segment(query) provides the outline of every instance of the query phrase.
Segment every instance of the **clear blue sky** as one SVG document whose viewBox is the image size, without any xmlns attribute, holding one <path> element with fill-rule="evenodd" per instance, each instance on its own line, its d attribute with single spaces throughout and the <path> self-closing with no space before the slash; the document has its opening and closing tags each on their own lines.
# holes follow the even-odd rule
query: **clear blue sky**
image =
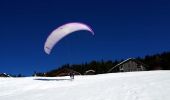
<svg viewBox="0 0 170 100">
<path fill-rule="evenodd" d="M 41 72 L 45 72 L 58 67 L 64 64 L 77 64 L 91 61 L 92 60 L 106 60 L 125 59 L 131 57 L 144 56 L 149 54 L 153 54 L 165 51 L 170 51 L 170 0 L 101 0 L 30 0 L 0 0 L 0 47 L 1 45 L 0 54 L 0 72 L 4 72 L 12 74 L 18 74 L 31 75 L 34 71 Z M 77 32 L 74 34 L 68 36 L 58 43 L 55 47 L 51 55 L 46 55 L 43 50 L 44 43 L 49 33 L 59 26 L 69 22 L 82 22 L 87 24 L 91 26 L 96 34 L 93 38 L 91 34 L 85 31 Z"/>
</svg>

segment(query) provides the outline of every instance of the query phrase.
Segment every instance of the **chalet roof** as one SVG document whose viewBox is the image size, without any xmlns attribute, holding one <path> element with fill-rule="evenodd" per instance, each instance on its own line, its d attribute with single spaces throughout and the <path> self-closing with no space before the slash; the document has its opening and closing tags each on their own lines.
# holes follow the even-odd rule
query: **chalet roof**
<svg viewBox="0 0 170 100">
<path fill-rule="evenodd" d="M 0 73 L 0 77 L 11 77 L 11 76 L 5 73 Z"/>
<path fill-rule="evenodd" d="M 94 75 L 95 74 L 95 70 L 88 70 L 83 74 L 86 75 Z"/>
<path fill-rule="evenodd" d="M 62 69 L 57 72 L 56 73 L 57 76 L 65 76 L 69 74 L 69 73 L 73 73 L 77 75 L 82 75 L 80 73 L 72 69 L 67 68 L 63 68 L 65 69 Z"/>
<path fill-rule="evenodd" d="M 132 61 L 134 61 L 143 65 L 146 67 L 149 67 L 147 65 L 138 60 L 134 58 L 129 58 L 125 60 L 116 65 L 107 72 L 110 72 L 115 68 L 131 60 Z"/>
<path fill-rule="evenodd" d="M 84 73 L 93 72 L 95 73 L 95 71 L 93 70 L 88 70 Z"/>
</svg>

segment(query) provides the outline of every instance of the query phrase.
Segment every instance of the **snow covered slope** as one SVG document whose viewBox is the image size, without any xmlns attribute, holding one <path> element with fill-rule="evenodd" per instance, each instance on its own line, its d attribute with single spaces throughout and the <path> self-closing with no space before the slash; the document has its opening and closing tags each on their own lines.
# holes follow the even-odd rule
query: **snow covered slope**
<svg viewBox="0 0 170 100">
<path fill-rule="evenodd" d="M 119 73 L 115 73 L 105 74 L 90 76 L 76 76 L 74 80 L 70 80 L 69 77 L 57 77 L 53 78 L 47 77 L 48 78 L 38 77 L 14 78 L 0 78 L 0 100 L 170 100 L 170 71 L 150 71 L 146 72 L 139 72 Z"/>
</svg>

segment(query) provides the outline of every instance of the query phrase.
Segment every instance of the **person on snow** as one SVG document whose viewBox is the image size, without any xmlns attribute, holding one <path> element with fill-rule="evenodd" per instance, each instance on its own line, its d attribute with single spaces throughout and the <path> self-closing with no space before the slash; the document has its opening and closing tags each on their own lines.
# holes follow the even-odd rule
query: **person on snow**
<svg viewBox="0 0 170 100">
<path fill-rule="evenodd" d="M 74 79 L 74 73 L 72 72 L 70 72 L 69 75 L 71 79 Z"/>
</svg>

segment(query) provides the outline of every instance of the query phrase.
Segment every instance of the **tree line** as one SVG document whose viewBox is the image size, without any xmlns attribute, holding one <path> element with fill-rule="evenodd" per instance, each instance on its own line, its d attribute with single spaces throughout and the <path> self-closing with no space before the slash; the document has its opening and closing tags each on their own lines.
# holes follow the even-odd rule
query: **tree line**
<svg viewBox="0 0 170 100">
<path fill-rule="evenodd" d="M 110 69 L 119 63 L 123 61 L 124 60 L 113 60 L 115 61 L 110 60 L 106 61 L 103 60 L 99 61 L 95 61 L 95 60 L 88 63 L 76 64 L 69 65 L 71 64 L 66 64 L 60 67 L 55 69 L 48 72 L 46 72 L 46 76 L 52 76 L 59 71 L 68 68 L 66 69 L 71 69 L 76 71 L 82 74 L 82 75 L 88 70 L 93 70 L 97 73 L 95 74 L 100 74 L 107 73 L 109 69 Z M 170 52 L 165 52 L 161 53 L 152 55 L 147 55 L 144 57 L 136 57 L 136 59 L 140 61 L 149 66 L 147 69 L 148 70 L 159 70 L 157 69 L 166 70 L 170 70 Z M 45 76 L 44 73 L 36 73 L 37 76 Z"/>
</svg>

